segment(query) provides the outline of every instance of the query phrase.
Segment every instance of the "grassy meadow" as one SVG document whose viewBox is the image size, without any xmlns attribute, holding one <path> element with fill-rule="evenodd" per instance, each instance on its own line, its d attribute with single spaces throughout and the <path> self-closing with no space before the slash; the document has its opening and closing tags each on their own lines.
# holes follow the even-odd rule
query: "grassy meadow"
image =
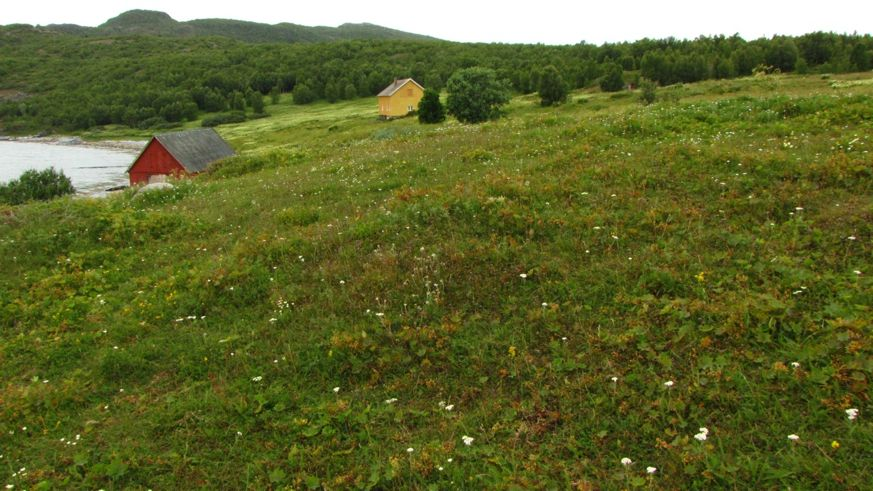
<svg viewBox="0 0 873 491">
<path fill-rule="evenodd" d="M 873 74 L 836 76 L 770 76 L 660 88 L 656 104 L 642 106 L 637 94 L 582 91 L 558 108 L 540 108 L 536 97 L 516 97 L 501 120 L 479 125 L 419 125 L 415 119 L 377 121 L 375 98 L 332 104 L 267 106 L 271 117 L 217 128 L 242 154 L 169 191 L 0 207 L 0 484 L 17 489 L 828 489 L 869 489 L 873 466 L 871 305 L 873 289 Z M 108 129 L 86 137 L 123 136 Z"/>
</svg>

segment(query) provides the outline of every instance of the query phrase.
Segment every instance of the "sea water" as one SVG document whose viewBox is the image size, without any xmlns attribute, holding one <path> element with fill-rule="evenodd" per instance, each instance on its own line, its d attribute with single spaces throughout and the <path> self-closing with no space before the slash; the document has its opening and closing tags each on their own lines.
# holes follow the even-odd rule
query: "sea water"
<svg viewBox="0 0 873 491">
<path fill-rule="evenodd" d="M 127 169 L 139 153 L 134 149 L 109 149 L 80 145 L 70 145 L 55 143 L 11 141 L 0 141 L 0 184 L 17 178 L 28 169 L 42 170 L 51 167 L 63 172 L 69 178 L 79 194 L 96 195 L 104 193 L 107 189 L 128 184 Z"/>
</svg>

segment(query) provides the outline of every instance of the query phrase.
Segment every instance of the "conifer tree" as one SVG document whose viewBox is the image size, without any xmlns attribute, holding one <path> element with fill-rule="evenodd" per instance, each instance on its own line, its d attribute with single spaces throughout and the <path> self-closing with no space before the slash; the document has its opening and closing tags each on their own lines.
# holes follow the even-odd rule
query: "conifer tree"
<svg viewBox="0 0 873 491">
<path fill-rule="evenodd" d="M 440 100 L 439 94 L 436 90 L 427 89 L 419 103 L 418 110 L 419 123 L 430 124 L 439 123 L 444 121 L 446 117 L 445 113 L 445 109 Z"/>
</svg>

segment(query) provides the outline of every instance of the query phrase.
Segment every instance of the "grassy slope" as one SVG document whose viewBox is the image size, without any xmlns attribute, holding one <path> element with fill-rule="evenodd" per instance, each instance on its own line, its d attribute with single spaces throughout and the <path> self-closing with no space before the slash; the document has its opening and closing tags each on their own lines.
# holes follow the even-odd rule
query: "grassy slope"
<svg viewBox="0 0 873 491">
<path fill-rule="evenodd" d="M 273 117 L 220 129 L 244 153 L 205 178 L 182 183 L 171 194 L 64 201 L 0 210 L 0 369 L 0 465 L 19 488 L 44 482 L 81 488 L 405 487 L 651 487 L 863 488 L 869 485 L 873 439 L 868 384 L 873 371 L 870 325 L 873 207 L 870 154 L 873 88 L 868 75 L 833 79 L 789 77 L 706 83 L 660 91 L 670 101 L 643 108 L 629 97 L 587 94 L 558 109 L 539 109 L 530 98 L 515 99 L 506 119 L 478 126 L 419 126 L 412 120 L 377 122 L 373 100 L 307 107 L 272 106 Z M 859 420 L 848 422 L 844 409 L 860 408 Z M 692 438 L 703 425 L 710 430 L 705 443 Z"/>
</svg>

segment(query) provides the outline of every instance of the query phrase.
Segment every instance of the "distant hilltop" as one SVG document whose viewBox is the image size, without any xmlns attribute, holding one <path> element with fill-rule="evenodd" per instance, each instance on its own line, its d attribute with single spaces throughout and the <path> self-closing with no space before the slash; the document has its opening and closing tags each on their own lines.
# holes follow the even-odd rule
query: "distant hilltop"
<svg viewBox="0 0 873 491">
<path fill-rule="evenodd" d="M 111 19 L 97 27 L 86 27 L 70 24 L 54 24 L 43 27 L 49 30 L 87 36 L 126 35 L 144 35 L 174 37 L 220 36 L 253 43 L 307 43 L 357 39 L 380 40 L 426 40 L 437 41 L 432 37 L 410 33 L 366 23 L 357 24 L 349 23 L 334 28 L 321 26 L 312 27 L 288 23 L 281 23 L 273 25 L 244 21 L 224 19 L 201 19 L 183 22 L 176 21 L 165 12 L 145 10 L 131 10 Z"/>
</svg>

